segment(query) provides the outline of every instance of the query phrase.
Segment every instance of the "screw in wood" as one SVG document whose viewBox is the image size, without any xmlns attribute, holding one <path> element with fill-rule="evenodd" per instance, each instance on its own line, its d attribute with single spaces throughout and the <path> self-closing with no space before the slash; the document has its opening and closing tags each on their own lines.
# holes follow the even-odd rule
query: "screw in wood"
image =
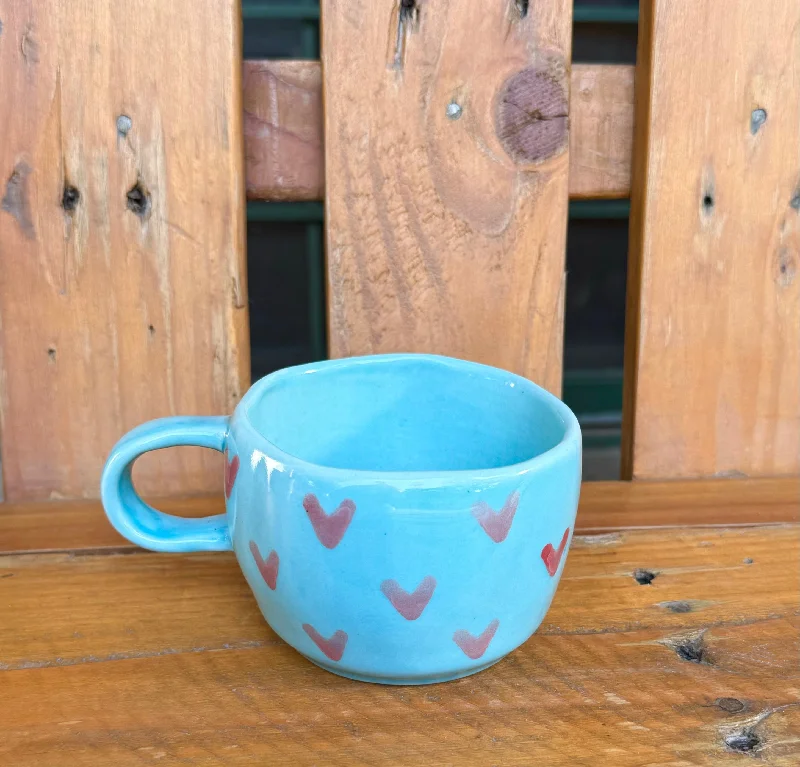
<svg viewBox="0 0 800 767">
<path fill-rule="evenodd" d="M 448 118 L 452 120 L 456 120 L 460 118 L 463 110 L 461 106 L 455 102 L 450 102 L 446 109 L 446 114 Z"/>
<path fill-rule="evenodd" d="M 130 117 L 124 114 L 118 116 L 116 123 L 116 127 L 118 132 L 123 138 L 127 136 L 132 127 L 132 121 Z"/>
<path fill-rule="evenodd" d="M 765 109 L 761 108 L 757 108 L 751 112 L 751 134 L 755 135 L 767 120 L 767 113 Z"/>
</svg>

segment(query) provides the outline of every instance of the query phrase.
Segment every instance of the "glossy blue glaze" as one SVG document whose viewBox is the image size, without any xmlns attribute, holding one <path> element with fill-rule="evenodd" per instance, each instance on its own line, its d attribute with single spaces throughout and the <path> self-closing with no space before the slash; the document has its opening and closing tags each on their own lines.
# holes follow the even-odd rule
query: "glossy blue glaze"
<svg viewBox="0 0 800 767">
<path fill-rule="evenodd" d="M 113 451 L 103 475 L 103 502 L 114 527 L 134 542 L 158 551 L 233 549 L 268 623 L 285 640 L 319 666 L 351 678 L 399 685 L 447 681 L 486 668 L 523 643 L 537 629 L 553 597 L 571 537 L 580 488 L 581 438 L 576 418 L 562 402 L 524 378 L 477 364 L 427 355 L 390 355 L 331 361 L 287 369 L 262 379 L 250 389 L 230 419 L 212 418 L 163 419 L 135 429 Z M 138 499 L 129 483 L 131 462 L 144 451 L 179 444 L 198 444 L 227 452 L 227 519 L 181 520 L 157 512 Z"/>
<path fill-rule="evenodd" d="M 145 452 L 179 445 L 195 445 L 223 451 L 226 439 L 229 419 L 225 417 L 175 417 L 154 420 L 135 428 L 121 439 L 114 448 L 105 465 L 101 481 L 101 496 L 107 516 L 117 531 L 132 542 L 154 551 L 177 552 L 231 549 L 230 533 L 225 514 L 202 519 L 185 519 L 161 513 L 142 501 L 133 488 L 131 472 L 135 459 Z"/>
</svg>

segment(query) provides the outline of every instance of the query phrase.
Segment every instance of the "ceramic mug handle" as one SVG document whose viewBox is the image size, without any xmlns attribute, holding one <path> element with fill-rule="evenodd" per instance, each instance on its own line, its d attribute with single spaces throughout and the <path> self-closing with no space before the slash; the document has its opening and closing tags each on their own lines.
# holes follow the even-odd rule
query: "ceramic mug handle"
<svg viewBox="0 0 800 767">
<path fill-rule="evenodd" d="M 147 549 L 166 552 L 211 551 L 230 550 L 232 546 L 227 518 L 224 514 L 197 519 L 182 518 L 160 512 L 145 503 L 134 489 L 131 475 L 133 464 L 138 457 L 151 450 L 186 445 L 201 446 L 224 452 L 228 428 L 228 417 L 170 417 L 150 421 L 132 430 L 115 445 L 105 465 L 101 481 L 101 497 L 107 515 L 114 528 L 127 539 Z"/>
</svg>

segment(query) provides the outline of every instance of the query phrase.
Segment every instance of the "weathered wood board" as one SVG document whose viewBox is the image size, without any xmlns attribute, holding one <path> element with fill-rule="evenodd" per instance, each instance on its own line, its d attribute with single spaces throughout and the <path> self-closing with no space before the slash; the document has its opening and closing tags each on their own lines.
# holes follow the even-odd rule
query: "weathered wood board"
<svg viewBox="0 0 800 767">
<path fill-rule="evenodd" d="M 0 0 L 0 324 L 0 415 L 5 496 L 10 501 L 97 495 L 101 467 L 115 439 L 143 420 L 172 414 L 229 413 L 250 380 L 246 288 L 240 17 L 239 4 L 215 0 L 76 4 L 45 0 Z M 143 492 L 162 494 L 219 490 L 222 464 L 210 451 L 181 449 L 143 459 L 135 474 Z"/>
<path fill-rule="evenodd" d="M 521 648 L 489 670 L 464 680 L 435 686 L 395 688 L 352 682 L 319 670 L 282 642 L 265 624 L 232 555 L 166 555 L 141 552 L 124 555 L 13 555 L 0 557 L 0 603 L 5 606 L 0 635 L 0 761 L 20 767 L 48 764 L 99 765 L 181 764 L 362 765 L 418 764 L 447 765 L 613 764 L 622 766 L 739 764 L 748 759 L 777 766 L 798 764 L 800 716 L 797 603 L 800 592 L 800 536 L 797 527 L 641 531 L 575 538 L 555 600 L 539 631 Z M 636 582 L 644 570 L 654 576 L 649 584 Z"/>
<path fill-rule="evenodd" d="M 636 124 L 627 318 L 624 444 L 624 476 L 642 478 L 797 474 L 800 467 L 800 179 L 800 4 L 790 0 L 749 0 L 740 2 L 647 0 L 643 2 L 636 88 Z"/>
<path fill-rule="evenodd" d="M 329 342 L 332 357 L 398 351 L 442 353 L 493 364 L 525 375 L 555 392 L 561 391 L 565 242 L 568 196 L 570 46 L 572 2 L 557 0 L 532 7 L 511 2 L 489 7 L 481 0 L 401 5 L 390 0 L 368 3 L 322 0 L 322 62 L 324 75 Z"/>
</svg>

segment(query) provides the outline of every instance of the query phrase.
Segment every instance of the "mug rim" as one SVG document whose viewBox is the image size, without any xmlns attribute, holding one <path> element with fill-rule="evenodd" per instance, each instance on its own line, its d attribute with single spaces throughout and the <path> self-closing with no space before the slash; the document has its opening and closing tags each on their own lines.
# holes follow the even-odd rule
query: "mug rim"
<svg viewBox="0 0 800 767">
<path fill-rule="evenodd" d="M 581 437 L 580 426 L 572 410 L 554 395 L 529 379 L 501 368 L 442 355 L 415 353 L 393 353 L 329 359 L 280 369 L 261 378 L 251 385 L 235 409 L 231 421 L 231 426 L 240 420 L 256 443 L 266 447 L 261 453 L 276 469 L 279 465 L 292 467 L 350 485 L 379 483 L 399 487 L 422 486 L 434 483 L 438 485 L 457 485 L 472 480 L 486 480 L 513 475 L 523 475 L 546 467 L 568 457 L 576 444 L 580 457 Z M 250 418 L 250 408 L 263 396 L 268 396 L 269 388 L 280 381 L 317 372 L 322 368 L 329 370 L 337 368 L 394 363 L 404 361 L 427 361 L 459 370 L 480 371 L 528 386 L 532 392 L 564 425 L 564 434 L 556 445 L 524 461 L 486 469 L 387 471 L 341 468 L 313 462 L 284 451 L 257 429 Z"/>
</svg>

